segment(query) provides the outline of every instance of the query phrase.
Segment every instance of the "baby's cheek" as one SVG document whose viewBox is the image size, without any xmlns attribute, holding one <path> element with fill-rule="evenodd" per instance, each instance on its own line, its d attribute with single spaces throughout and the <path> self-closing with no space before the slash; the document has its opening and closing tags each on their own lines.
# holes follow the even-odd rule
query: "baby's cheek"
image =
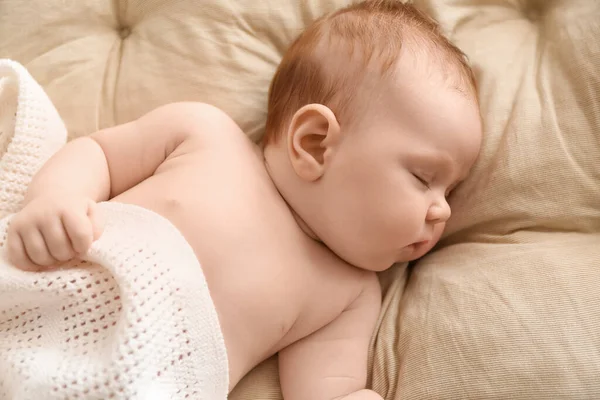
<svg viewBox="0 0 600 400">
<path fill-rule="evenodd" d="M 432 243 L 432 248 L 438 242 L 445 229 L 446 223 L 440 223 L 435 225 L 433 234 Z"/>
</svg>

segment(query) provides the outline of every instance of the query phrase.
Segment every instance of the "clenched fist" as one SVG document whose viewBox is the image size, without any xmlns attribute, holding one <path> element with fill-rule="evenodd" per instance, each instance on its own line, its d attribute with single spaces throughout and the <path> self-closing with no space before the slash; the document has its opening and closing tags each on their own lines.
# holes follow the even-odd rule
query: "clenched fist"
<svg viewBox="0 0 600 400">
<path fill-rule="evenodd" d="M 99 216 L 96 202 L 90 199 L 76 196 L 71 197 L 63 195 L 43 196 L 36 198 L 29 203 L 18 213 L 12 218 L 7 235 L 7 247 L 9 260 L 17 267 L 26 270 L 40 270 L 41 268 L 55 265 L 86 253 L 94 241 L 99 238 L 102 232 L 103 225 Z"/>
</svg>

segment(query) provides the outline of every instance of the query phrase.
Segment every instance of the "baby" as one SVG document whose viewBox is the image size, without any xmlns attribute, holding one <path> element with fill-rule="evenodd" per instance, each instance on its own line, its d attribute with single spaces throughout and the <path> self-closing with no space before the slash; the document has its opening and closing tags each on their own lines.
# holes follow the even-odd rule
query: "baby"
<svg viewBox="0 0 600 400">
<path fill-rule="evenodd" d="M 110 201 L 139 205 L 167 218 L 189 242 L 202 266 L 218 314 L 228 355 L 230 391 L 255 365 L 278 352 L 281 387 L 285 399 L 382 399 L 376 392 L 366 389 L 368 347 L 380 309 L 381 293 L 375 272 L 423 256 L 438 240 L 451 213 L 446 197 L 468 174 L 478 155 L 482 133 L 473 77 L 461 52 L 440 34 L 436 24 L 410 6 L 391 0 L 362 2 L 319 19 L 300 35 L 284 56 L 270 87 L 266 133 L 259 149 L 225 113 L 205 103 L 180 103 L 165 105 L 132 122 L 104 130 L 70 142 L 41 169 L 28 189 L 24 208 L 12 220 L 7 241 L 11 261 L 24 269 L 38 270 L 84 254 L 104 230 L 97 202 Z"/>
</svg>

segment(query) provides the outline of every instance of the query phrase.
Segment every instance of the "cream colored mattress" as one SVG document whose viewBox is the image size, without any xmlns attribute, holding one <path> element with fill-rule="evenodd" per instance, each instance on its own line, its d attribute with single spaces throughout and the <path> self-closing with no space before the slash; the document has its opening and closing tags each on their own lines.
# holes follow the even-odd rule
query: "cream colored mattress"
<svg viewBox="0 0 600 400">
<path fill-rule="evenodd" d="M 414 2 L 439 20 L 450 37 L 469 55 L 477 74 L 485 127 L 483 153 L 470 179 L 452 196 L 453 216 L 440 247 L 409 270 L 401 264 L 382 276 L 386 291 L 384 307 L 372 346 L 370 383 L 388 399 L 497 399 L 600 398 L 600 0 L 426 0 Z M 321 14 L 346 4 L 346 0 L 0 0 L 0 58 L 10 57 L 24 64 L 46 89 L 67 123 L 71 138 L 133 119 L 161 104 L 179 100 L 206 101 L 226 110 L 254 140 L 262 134 L 269 80 L 286 46 L 305 25 Z M 230 399 L 280 399 L 275 357 L 254 370 L 231 394 Z"/>
</svg>

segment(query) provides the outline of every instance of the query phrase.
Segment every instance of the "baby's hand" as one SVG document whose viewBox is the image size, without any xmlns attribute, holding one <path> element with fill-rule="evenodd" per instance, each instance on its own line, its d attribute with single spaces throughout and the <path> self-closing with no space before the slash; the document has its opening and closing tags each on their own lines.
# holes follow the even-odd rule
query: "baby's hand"
<svg viewBox="0 0 600 400">
<path fill-rule="evenodd" d="M 25 270 L 36 270 L 69 260 L 88 251 L 93 241 L 99 238 L 103 227 L 98 216 L 97 203 L 90 199 L 81 197 L 57 196 L 41 196 L 33 200 L 14 216 L 10 224 L 7 235 L 7 247 L 9 260 L 16 266 Z"/>
</svg>

